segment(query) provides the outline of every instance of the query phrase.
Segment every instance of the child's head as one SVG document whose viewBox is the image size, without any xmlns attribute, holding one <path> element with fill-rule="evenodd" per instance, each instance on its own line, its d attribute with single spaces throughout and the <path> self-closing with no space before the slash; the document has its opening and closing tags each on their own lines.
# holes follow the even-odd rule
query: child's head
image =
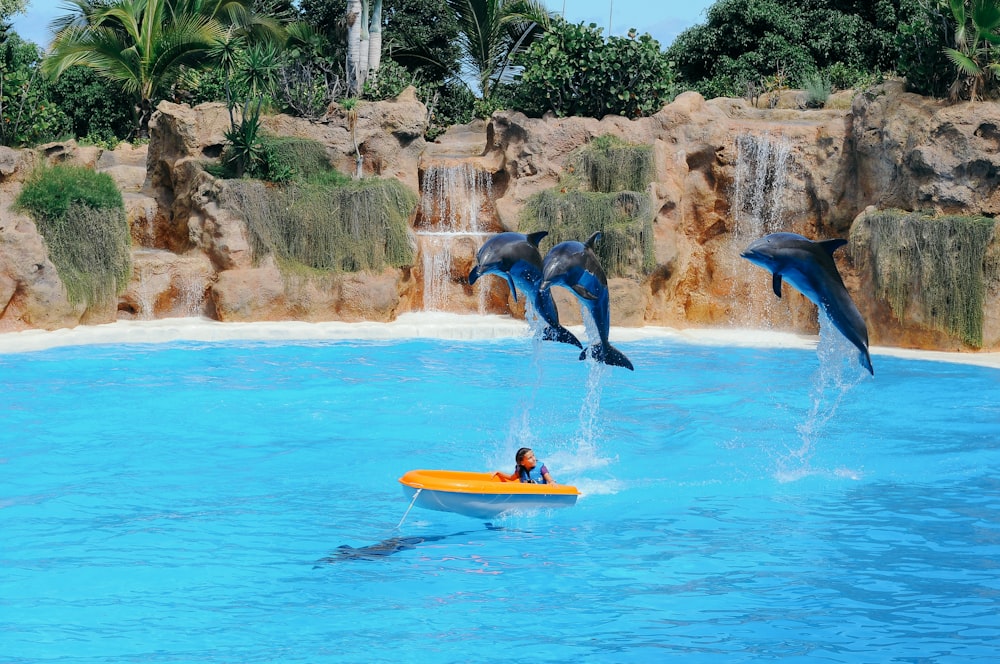
<svg viewBox="0 0 1000 664">
<path fill-rule="evenodd" d="M 516 452 L 515 458 L 516 464 L 530 471 L 536 466 L 536 461 L 534 453 L 531 448 L 523 447 Z"/>
</svg>

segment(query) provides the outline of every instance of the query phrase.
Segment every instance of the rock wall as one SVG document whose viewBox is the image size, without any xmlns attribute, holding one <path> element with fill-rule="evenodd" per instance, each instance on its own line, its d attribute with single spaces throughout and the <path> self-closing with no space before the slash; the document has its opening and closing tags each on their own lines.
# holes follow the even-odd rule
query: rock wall
<svg viewBox="0 0 1000 664">
<path fill-rule="evenodd" d="M 453 128 L 434 144 L 425 144 L 426 110 L 409 92 L 393 102 L 359 104 L 353 132 L 344 113 L 334 105 L 321 124 L 283 116 L 265 117 L 265 128 L 273 133 L 311 138 L 326 144 L 331 163 L 345 173 L 355 171 L 355 143 L 363 156 L 364 173 L 397 178 L 418 194 L 431 164 L 446 159 L 466 160 L 489 173 L 493 191 L 486 210 L 490 228 L 517 229 L 519 213 L 531 195 L 559 185 L 574 150 L 605 133 L 654 147 L 657 177 L 649 192 L 655 212 L 655 269 L 642 280 L 612 279 L 612 321 L 614 325 L 763 326 L 805 332 L 816 331 L 816 307 L 790 289 L 780 301 L 771 292 L 769 274 L 739 258 L 739 251 L 762 233 L 786 229 L 812 238 L 847 237 L 856 218 L 869 206 L 994 216 L 1000 207 L 1000 105 L 988 102 L 953 105 L 905 93 L 899 83 L 889 83 L 828 110 L 758 109 L 739 99 L 705 99 L 687 92 L 649 119 L 530 118 L 515 112 L 497 112 L 489 123 Z M 0 148 L 0 330 L 61 327 L 124 318 L 202 315 L 224 320 L 391 320 L 401 312 L 422 308 L 425 297 L 420 259 L 410 268 L 380 273 L 307 278 L 283 276 L 271 260 L 253 264 L 241 214 L 218 204 L 226 183 L 209 175 L 201 166 L 220 157 L 229 120 L 225 107 L 214 103 L 193 108 L 163 102 L 153 118 L 149 148 L 108 151 L 62 144 L 21 151 Z M 10 207 L 21 183 L 36 164 L 60 159 L 88 165 L 114 176 L 125 196 L 135 246 L 133 282 L 113 312 L 90 312 L 71 305 L 32 221 Z M 867 320 L 872 344 L 961 350 L 962 344 L 917 320 L 899 321 L 875 295 L 870 277 L 854 267 L 865 262 L 841 250 L 836 257 L 848 288 Z M 475 246 L 456 251 L 448 286 L 458 294 L 446 306 L 462 311 L 523 311 L 500 286 L 463 283 Z M 1000 350 L 1000 285 L 993 284 L 987 295 L 983 349 Z M 580 321 L 576 302 L 556 289 L 561 315 L 569 325 Z M 410 226 L 425 225 L 418 209 Z M 485 303 L 474 291 L 490 287 Z M 989 255 L 1000 255 L 996 239 Z"/>
</svg>

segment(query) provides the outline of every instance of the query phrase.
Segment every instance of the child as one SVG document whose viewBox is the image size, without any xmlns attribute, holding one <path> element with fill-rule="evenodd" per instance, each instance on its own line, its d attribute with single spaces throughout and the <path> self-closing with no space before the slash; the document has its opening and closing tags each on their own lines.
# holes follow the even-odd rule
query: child
<svg viewBox="0 0 1000 664">
<path fill-rule="evenodd" d="M 535 457 L 533 450 L 529 448 L 520 448 L 515 455 L 516 466 L 514 472 L 510 474 L 506 474 L 498 470 L 494 475 L 502 481 L 519 481 L 525 483 L 535 483 L 556 484 L 548 470 L 544 464 L 538 464 Z M 538 467 L 538 474 L 533 477 L 531 473 Z"/>
</svg>

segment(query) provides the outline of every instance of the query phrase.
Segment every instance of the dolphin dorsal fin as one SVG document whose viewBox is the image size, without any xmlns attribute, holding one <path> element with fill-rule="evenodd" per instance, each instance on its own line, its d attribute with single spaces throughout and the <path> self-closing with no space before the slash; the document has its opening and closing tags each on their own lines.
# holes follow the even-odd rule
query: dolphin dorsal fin
<svg viewBox="0 0 1000 664">
<path fill-rule="evenodd" d="M 527 241 L 538 249 L 541 240 L 548 235 L 548 231 L 540 231 L 532 233 L 526 235 Z"/>
<path fill-rule="evenodd" d="M 817 242 L 832 258 L 832 256 L 835 250 L 847 244 L 847 240 L 840 238 L 826 240 Z"/>
<path fill-rule="evenodd" d="M 601 231 L 596 231 L 591 235 L 585 243 L 585 246 L 593 250 L 595 248 L 596 242 L 600 240 L 602 236 Z"/>
<path fill-rule="evenodd" d="M 774 272 L 772 279 L 772 285 L 773 291 L 778 298 L 781 299 L 782 275 L 778 272 Z"/>
</svg>

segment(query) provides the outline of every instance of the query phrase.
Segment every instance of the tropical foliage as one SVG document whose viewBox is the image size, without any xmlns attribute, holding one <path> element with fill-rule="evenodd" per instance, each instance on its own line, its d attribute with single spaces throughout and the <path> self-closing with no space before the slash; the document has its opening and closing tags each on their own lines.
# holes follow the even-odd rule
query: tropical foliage
<svg viewBox="0 0 1000 664">
<path fill-rule="evenodd" d="M 17 35 L 4 33 L 0 39 L 0 144 L 11 146 L 30 145 L 56 139 L 69 133 L 72 124 L 67 115 L 52 99 L 46 82 L 38 74 L 41 58 L 38 48 L 33 44 L 25 42 Z"/>
<path fill-rule="evenodd" d="M 638 37 L 633 29 L 626 38 L 613 36 L 605 40 L 595 25 L 571 24 L 556 18 L 542 37 L 533 43 L 519 61 L 525 64 L 519 77 L 516 94 L 517 107 L 529 114 L 540 115 L 550 110 L 558 116 L 590 116 L 599 118 L 609 114 L 638 117 L 652 114 L 661 109 L 672 93 L 674 76 L 671 64 L 660 49 L 659 43 L 646 34 Z"/>
<path fill-rule="evenodd" d="M 499 84 L 513 77 L 511 66 L 515 56 L 543 34 L 550 24 L 549 14 L 538 0 L 446 0 L 457 18 L 459 30 L 458 40 L 462 53 L 463 79 L 475 81 L 478 87 L 477 93 L 484 99 L 489 99 Z"/>
<path fill-rule="evenodd" d="M 237 34 L 256 39 L 265 34 L 279 36 L 281 27 L 271 19 L 254 15 L 247 0 L 92 0 L 69 0 L 75 10 L 55 24 L 58 31 L 42 67 L 43 73 L 55 79 L 71 67 L 79 65 L 91 67 L 101 75 L 119 84 L 123 91 L 135 99 L 138 112 L 137 135 L 148 136 L 148 122 L 155 104 L 180 77 L 186 68 L 201 68 L 216 64 L 210 56 L 215 48 Z"/>
<path fill-rule="evenodd" d="M 893 70 L 898 58 L 897 27 L 919 13 L 918 0 L 802 0 L 795 2 L 780 0 L 719 0 L 708 9 L 707 22 L 684 31 L 667 50 L 668 56 L 676 65 L 681 81 L 708 96 L 739 96 L 745 94 L 748 86 L 758 85 L 769 77 L 781 76 L 791 85 L 801 85 L 809 76 L 827 72 L 834 67 L 853 70 L 855 79 L 865 79 L 872 73 Z"/>
<path fill-rule="evenodd" d="M 958 69 L 958 76 L 950 91 L 952 98 L 979 99 L 987 87 L 1000 76 L 1000 13 L 1000 0 L 950 0 L 948 4 L 954 19 L 954 48 L 946 48 L 945 53 Z"/>
</svg>

